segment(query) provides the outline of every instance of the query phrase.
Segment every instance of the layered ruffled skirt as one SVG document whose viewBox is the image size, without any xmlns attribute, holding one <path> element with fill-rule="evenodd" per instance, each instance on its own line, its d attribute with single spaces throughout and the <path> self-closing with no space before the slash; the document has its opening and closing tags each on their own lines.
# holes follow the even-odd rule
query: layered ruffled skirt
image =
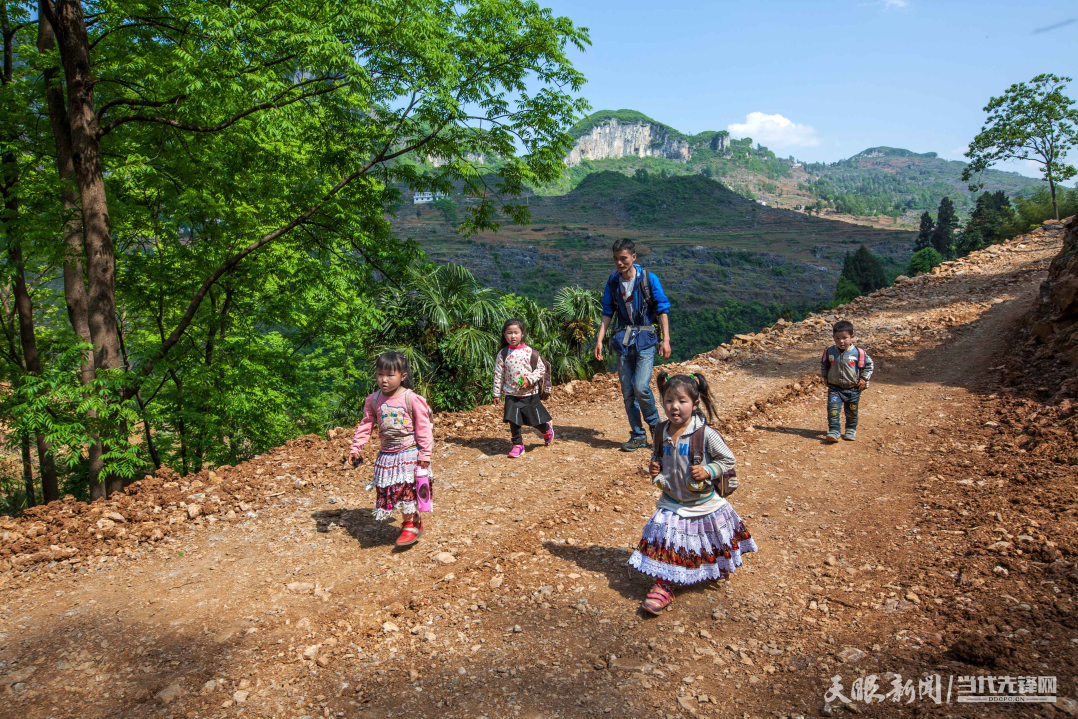
<svg viewBox="0 0 1078 719">
<path fill-rule="evenodd" d="M 394 511 L 398 510 L 403 514 L 411 514 L 417 511 L 415 476 L 418 459 L 418 448 L 414 446 L 397 452 L 380 452 L 376 458 L 372 482 L 367 488 L 376 490 L 375 520 L 386 520 L 392 517 Z M 433 498 L 433 476 L 430 481 Z"/>
<path fill-rule="evenodd" d="M 684 518 L 667 509 L 658 508 L 644 527 L 640 543 L 628 561 L 629 565 L 649 576 L 684 585 L 728 577 L 742 563 L 741 554 L 758 550 L 746 526 L 729 503 L 712 513 L 698 518 Z"/>
</svg>

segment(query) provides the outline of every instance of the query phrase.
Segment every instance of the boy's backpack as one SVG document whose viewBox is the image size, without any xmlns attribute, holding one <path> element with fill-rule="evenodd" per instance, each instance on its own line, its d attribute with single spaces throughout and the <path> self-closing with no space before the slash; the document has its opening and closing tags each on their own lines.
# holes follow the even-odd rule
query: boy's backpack
<svg viewBox="0 0 1078 719">
<path fill-rule="evenodd" d="M 650 283 L 650 272 L 640 266 L 640 281 L 639 288 L 644 301 L 644 304 L 652 314 L 654 320 L 654 313 L 657 306 Z M 625 304 L 623 299 L 620 294 L 619 279 L 620 273 L 615 271 L 608 282 L 611 286 L 613 296 L 620 299 L 627 314 L 632 319 L 632 313 Z"/>
<path fill-rule="evenodd" d="M 859 370 L 863 369 L 865 367 L 866 353 L 862 348 L 856 347 L 858 354 L 857 366 Z M 829 366 L 834 363 L 837 358 L 831 358 L 830 349 L 825 350 L 824 356 Z M 841 357 L 841 353 L 839 353 L 837 357 Z"/>
<path fill-rule="evenodd" d="M 708 425 L 704 424 L 689 436 L 690 467 L 702 465 L 704 461 L 705 451 L 705 435 Z M 721 497 L 729 496 L 737 489 L 736 470 L 732 468 L 711 480 L 712 484 Z M 653 461 L 662 463 L 662 456 L 663 438 L 669 427 L 669 419 L 657 425 L 653 439 Z"/>
<path fill-rule="evenodd" d="M 539 388 L 539 395 L 541 400 L 546 400 L 550 398 L 552 391 L 551 368 L 550 363 L 544 360 L 544 373 Z M 531 354 L 530 364 L 533 371 L 538 368 L 538 363 L 541 358 L 540 353 L 530 346 Z M 506 361 L 510 350 L 507 346 L 500 350 L 501 357 L 503 362 Z"/>
</svg>

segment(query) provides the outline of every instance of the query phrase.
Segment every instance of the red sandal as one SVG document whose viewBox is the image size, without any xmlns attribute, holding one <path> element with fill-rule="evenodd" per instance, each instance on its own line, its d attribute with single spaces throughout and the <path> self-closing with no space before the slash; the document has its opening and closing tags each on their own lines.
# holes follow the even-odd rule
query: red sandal
<svg viewBox="0 0 1078 719">
<path fill-rule="evenodd" d="M 659 616 L 663 610 L 672 602 L 674 595 L 661 582 L 656 582 L 648 593 L 646 598 L 641 606 L 643 610 L 655 616 Z"/>
<path fill-rule="evenodd" d="M 402 527 L 402 532 L 394 544 L 399 547 L 411 546 L 417 542 L 423 531 L 423 527 L 421 521 L 417 526 L 412 522 L 406 522 Z"/>
</svg>

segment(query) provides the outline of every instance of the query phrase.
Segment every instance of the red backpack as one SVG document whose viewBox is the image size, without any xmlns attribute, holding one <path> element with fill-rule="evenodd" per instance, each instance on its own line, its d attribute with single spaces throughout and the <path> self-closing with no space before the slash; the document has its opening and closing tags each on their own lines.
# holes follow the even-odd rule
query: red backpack
<svg viewBox="0 0 1078 719">
<path fill-rule="evenodd" d="M 859 370 L 864 368 L 865 364 L 866 354 L 862 348 L 858 347 L 857 346 L 858 356 L 857 366 Z M 824 359 L 829 366 L 834 362 L 829 352 L 830 348 L 824 351 Z M 840 358 L 842 353 L 839 353 Z"/>
</svg>

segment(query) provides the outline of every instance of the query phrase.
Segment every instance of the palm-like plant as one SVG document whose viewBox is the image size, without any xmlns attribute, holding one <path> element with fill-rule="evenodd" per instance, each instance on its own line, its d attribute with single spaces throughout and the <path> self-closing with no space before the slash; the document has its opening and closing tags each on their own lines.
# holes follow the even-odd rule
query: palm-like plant
<svg viewBox="0 0 1078 719">
<path fill-rule="evenodd" d="M 396 286 L 385 288 L 382 297 L 384 316 L 379 351 L 394 348 L 404 352 L 412 365 L 417 385 L 429 398 L 439 396 L 434 390 L 441 379 L 451 377 L 456 384 L 478 389 L 492 370 L 498 343 L 498 331 L 507 314 L 504 302 L 494 290 L 480 286 L 468 269 L 450 263 L 443 266 L 413 266 Z"/>
<path fill-rule="evenodd" d="M 586 379 L 598 368 L 586 350 L 601 313 L 598 293 L 571 286 L 558 291 L 553 312 L 530 299 L 514 295 L 499 295 L 493 289 L 482 287 L 465 267 L 451 264 L 442 266 L 412 266 L 395 286 L 385 288 L 380 299 L 385 318 L 373 353 L 392 349 L 404 352 L 412 366 L 417 389 L 428 397 L 438 409 L 470 407 L 487 395 L 503 322 L 510 316 L 521 318 L 527 325 L 530 342 L 551 365 L 552 380 Z"/>
<path fill-rule="evenodd" d="M 571 349 L 579 351 L 587 346 L 596 329 L 597 324 L 601 316 L 601 301 L 597 292 L 577 287 L 562 287 L 557 293 L 554 302 L 554 312 L 562 320 L 561 335 Z"/>
</svg>

